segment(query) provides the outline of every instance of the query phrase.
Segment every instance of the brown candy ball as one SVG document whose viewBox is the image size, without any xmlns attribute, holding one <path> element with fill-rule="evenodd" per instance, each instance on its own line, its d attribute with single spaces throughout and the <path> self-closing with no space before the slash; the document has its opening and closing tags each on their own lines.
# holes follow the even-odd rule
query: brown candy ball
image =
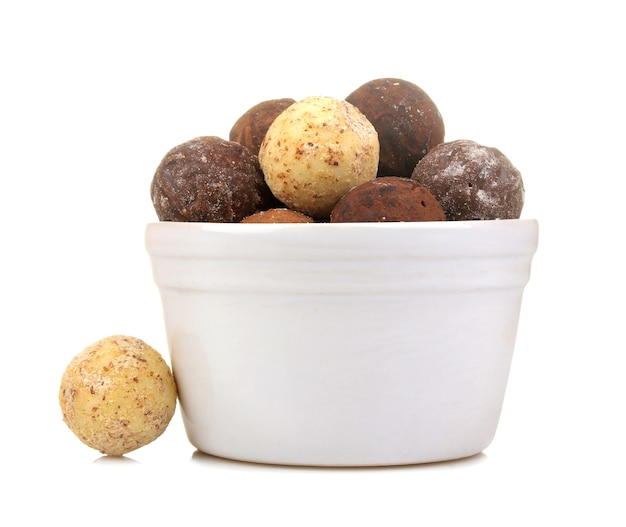
<svg viewBox="0 0 626 527">
<path fill-rule="evenodd" d="M 420 184 L 408 178 L 392 176 L 378 178 L 360 185 L 349 191 L 337 204 L 331 213 L 330 223 L 351 222 L 405 222 L 442 221 L 446 219 L 445 214 L 441 206 L 430 192 Z"/>
<path fill-rule="evenodd" d="M 410 177 L 417 163 L 434 146 L 444 141 L 445 129 L 442 117 L 433 101 L 423 90 L 413 83 L 401 79 L 389 78 L 381 78 L 366 83 L 346 97 L 347 101 L 359 108 L 372 124 L 378 133 L 380 146 L 379 176 L 393 176 Z"/>
<path fill-rule="evenodd" d="M 289 98 L 284 98 L 264 101 L 254 106 L 244 113 L 235 123 L 229 133 L 229 139 L 241 144 L 250 150 L 253 154 L 258 155 L 260 146 L 269 127 L 277 116 L 285 109 L 297 101 Z"/>
<path fill-rule="evenodd" d="M 445 211 L 448 220 L 475 220 L 516 219 L 520 217 L 524 202 L 524 188 L 521 174 L 499 150 L 467 140 L 458 140 L 439 145 L 429 152 L 414 169 L 412 179 L 427 187 L 441 204 Z"/>
<path fill-rule="evenodd" d="M 257 212 L 243 219 L 240 223 L 314 223 L 314 219 L 302 213 L 285 208 L 275 208 Z"/>
<path fill-rule="evenodd" d="M 237 222 L 259 210 L 267 208 L 275 201 L 266 184 L 256 156 L 239 143 L 224 140 L 214 136 L 196 138 L 175 147 L 168 152 L 156 170 L 151 185 L 151 195 L 153 204 L 160 221 L 203 222 Z"/>
</svg>

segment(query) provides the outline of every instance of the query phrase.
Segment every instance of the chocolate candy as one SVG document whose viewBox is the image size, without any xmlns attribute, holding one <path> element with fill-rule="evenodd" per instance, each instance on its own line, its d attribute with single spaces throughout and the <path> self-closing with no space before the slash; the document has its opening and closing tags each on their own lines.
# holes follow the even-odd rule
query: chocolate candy
<svg viewBox="0 0 626 527">
<path fill-rule="evenodd" d="M 411 178 L 425 186 L 438 200 L 445 211 L 448 220 L 475 220 L 516 219 L 520 217 L 524 202 L 524 188 L 521 174 L 504 154 L 495 148 L 487 147 L 470 140 L 458 140 L 439 145 L 429 152 L 414 169 Z"/>
<path fill-rule="evenodd" d="M 159 353 L 140 339 L 122 335 L 114 335 L 102 339 L 89 346 L 71 360 L 64 372 L 59 391 L 59 401 L 65 423 L 83 443 L 107 455 L 119 456 L 142 447 L 158 438 L 166 429 L 175 412 L 177 397 L 177 389 L 172 372 Z"/>
<path fill-rule="evenodd" d="M 273 208 L 271 209 L 257 212 L 243 219 L 240 223 L 313 223 L 314 219 L 299 212 L 284 208 Z"/>
<path fill-rule="evenodd" d="M 380 145 L 380 158 L 378 176 L 392 176 L 410 177 L 417 163 L 434 146 L 444 141 L 445 129 L 441 114 L 432 100 L 423 89 L 412 83 L 401 79 L 391 78 L 382 78 L 367 82 L 346 97 L 347 101 L 359 108 L 373 125 L 378 133 Z"/>
<path fill-rule="evenodd" d="M 289 208 L 318 219 L 326 219 L 337 202 L 352 187 L 376 177 L 379 155 L 379 144 L 376 131 L 372 125 L 360 111 L 348 102 L 330 97 L 313 96 L 292 104 L 274 120 L 267 132 L 259 152 L 259 159 L 266 181 L 276 198 Z"/>
<path fill-rule="evenodd" d="M 214 136 L 196 138 L 175 147 L 167 153 L 154 174 L 151 186 L 151 195 L 153 204 L 160 221 L 203 222 L 237 222 L 256 212 L 270 207 L 275 201 L 265 182 L 256 156 L 239 143 L 224 140 Z"/>
<path fill-rule="evenodd" d="M 342 197 L 333 210 L 330 217 L 331 223 L 350 222 L 405 222 L 438 221 L 445 220 L 445 214 L 441 206 L 430 192 L 420 184 L 408 178 L 392 176 L 378 178 L 355 187 Z"/>
<path fill-rule="evenodd" d="M 274 99 L 261 102 L 246 111 L 235 123 L 231 129 L 229 135 L 229 139 L 239 143 L 249 149 L 251 153 L 258 155 L 259 149 L 267 130 L 277 116 L 285 109 L 296 101 L 289 98 Z"/>
</svg>

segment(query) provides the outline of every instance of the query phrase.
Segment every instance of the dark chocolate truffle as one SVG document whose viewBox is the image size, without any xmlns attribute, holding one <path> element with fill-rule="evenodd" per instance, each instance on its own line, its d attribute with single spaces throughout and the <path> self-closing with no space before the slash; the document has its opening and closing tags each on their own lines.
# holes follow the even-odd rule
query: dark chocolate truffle
<svg viewBox="0 0 626 527">
<path fill-rule="evenodd" d="M 442 221 L 446 219 L 444 211 L 433 195 L 423 186 L 411 179 L 402 177 L 388 176 L 380 177 L 355 187 L 342 197 L 332 211 L 330 218 L 331 223 L 350 222 L 405 222 Z"/>
<path fill-rule="evenodd" d="M 524 188 L 521 174 L 504 154 L 495 148 L 484 146 L 470 140 L 457 140 L 439 145 L 429 152 L 416 166 L 411 178 L 428 188 L 441 204 L 445 211 L 448 220 L 475 220 L 516 219 L 520 217 L 524 201 Z"/>
<path fill-rule="evenodd" d="M 151 185 L 151 198 L 158 217 L 162 221 L 201 222 L 237 222 L 259 210 L 267 209 L 274 202 L 271 192 L 266 184 L 256 156 L 239 143 L 224 140 L 214 136 L 196 138 L 175 147 L 166 154 L 155 172 Z"/>
<path fill-rule="evenodd" d="M 243 219 L 240 223 L 314 223 L 314 219 L 300 212 L 284 208 L 274 208 L 257 212 Z"/>
<path fill-rule="evenodd" d="M 444 141 L 445 130 L 442 116 L 431 98 L 418 86 L 405 80 L 392 78 L 381 78 L 366 83 L 346 97 L 347 101 L 359 108 L 372 124 L 378 133 L 380 145 L 379 176 L 391 176 L 410 177 L 415 166 L 424 155 L 436 145 Z"/>
<path fill-rule="evenodd" d="M 296 101 L 290 98 L 283 98 L 264 101 L 254 106 L 244 113 L 235 123 L 229 133 L 229 139 L 239 143 L 248 148 L 253 154 L 258 155 L 261 143 L 269 127 L 278 115 L 284 110 Z"/>
</svg>

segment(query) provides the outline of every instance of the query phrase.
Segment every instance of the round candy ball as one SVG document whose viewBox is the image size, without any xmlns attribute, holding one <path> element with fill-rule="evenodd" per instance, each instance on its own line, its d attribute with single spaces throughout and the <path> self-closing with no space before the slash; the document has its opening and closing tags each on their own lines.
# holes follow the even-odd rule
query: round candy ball
<svg viewBox="0 0 626 527">
<path fill-rule="evenodd" d="M 264 211 L 260 211 L 249 216 L 243 219 L 240 223 L 314 223 L 314 219 L 302 213 L 284 208 L 273 208 Z"/>
<path fill-rule="evenodd" d="M 281 113 L 269 127 L 259 151 L 259 161 L 267 183 L 276 198 L 287 207 L 318 219 L 327 218 L 337 201 L 351 188 L 376 177 L 379 155 L 379 144 L 376 131 L 372 125 L 358 109 L 345 101 L 323 96 L 313 96 L 294 103 Z"/>
<path fill-rule="evenodd" d="M 88 446 L 110 456 L 119 456 L 140 448 L 158 438 L 166 429 L 175 411 L 177 396 L 176 384 L 170 369 L 159 353 L 141 340 L 129 336 L 115 335 L 103 339 L 91 345 L 73 358 L 63 374 L 59 394 L 59 399 L 64 421 L 79 439 Z"/>
<path fill-rule="evenodd" d="M 253 154 L 258 155 L 260 146 L 269 127 L 276 117 L 284 110 L 296 101 L 290 98 L 283 98 L 264 101 L 259 103 L 248 110 L 235 122 L 229 133 L 229 140 L 237 142 L 246 147 Z"/>
<path fill-rule="evenodd" d="M 200 222 L 238 222 L 245 217 L 257 211 L 270 207 L 274 199 L 264 180 L 257 157 L 241 144 L 212 136 L 196 138 L 172 148 L 165 156 L 154 174 L 150 189 L 152 201 L 158 217 L 161 221 Z"/>
<path fill-rule="evenodd" d="M 380 159 L 378 176 L 391 176 L 410 177 L 414 168 L 421 158 L 434 146 L 444 141 L 445 129 L 441 114 L 433 101 L 424 90 L 413 83 L 401 79 L 391 78 L 381 78 L 367 82 L 347 96 L 346 100 L 360 109 L 374 126 L 378 133 L 380 144 Z"/>
<path fill-rule="evenodd" d="M 520 217 L 524 202 L 525 192 L 521 173 L 502 152 L 495 148 L 485 146 L 470 140 L 458 140 L 438 145 L 426 155 L 414 169 L 412 179 L 424 185 L 437 199 L 444 209 L 448 220 L 475 220 L 516 219 Z"/>
<path fill-rule="evenodd" d="M 420 184 L 408 178 L 392 176 L 378 178 L 365 183 L 350 190 L 337 204 L 331 213 L 330 219 L 331 223 L 350 222 L 405 222 L 442 221 L 446 219 L 445 214 L 441 206 L 430 192 Z"/>
</svg>

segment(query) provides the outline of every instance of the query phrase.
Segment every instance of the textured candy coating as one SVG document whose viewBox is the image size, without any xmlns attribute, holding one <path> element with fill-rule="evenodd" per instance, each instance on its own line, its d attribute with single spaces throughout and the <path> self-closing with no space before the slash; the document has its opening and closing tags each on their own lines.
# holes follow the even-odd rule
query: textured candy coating
<svg viewBox="0 0 626 527">
<path fill-rule="evenodd" d="M 425 91 L 413 83 L 401 79 L 391 78 L 382 78 L 367 82 L 347 96 L 346 100 L 360 109 L 374 126 L 378 133 L 380 145 L 380 159 L 378 176 L 392 176 L 410 177 L 414 168 L 421 158 L 434 146 L 444 141 L 445 131 L 443 119 L 435 104 Z"/>
<path fill-rule="evenodd" d="M 141 340 L 129 336 L 115 335 L 103 339 L 91 345 L 73 358 L 64 372 L 59 393 L 59 400 L 64 420 L 68 426 L 83 443 L 107 455 L 119 456 L 141 447 L 153 441 L 165 431 L 175 411 L 177 395 L 176 385 L 171 371 L 159 353 Z"/>
<path fill-rule="evenodd" d="M 429 152 L 416 166 L 411 178 L 420 183 L 433 193 L 444 209 L 448 220 L 479 220 L 516 219 L 520 217 L 524 203 L 524 184 L 520 173 L 503 153 L 495 148 L 489 147 L 464 139 L 440 144 Z"/>
<path fill-rule="evenodd" d="M 439 145 L 429 152 L 414 169 L 412 179 L 424 185 L 437 199 L 444 209 L 448 220 L 477 220 L 516 219 L 520 217 L 524 202 L 524 188 L 521 174 L 504 154 L 496 148 L 484 146 L 469 140 L 458 140 Z"/>
<path fill-rule="evenodd" d="M 284 110 L 296 101 L 290 98 L 283 98 L 281 99 L 274 99 L 261 102 L 246 111 L 234 124 L 229 133 L 229 139 L 239 143 L 246 147 L 253 154 L 258 155 L 260 146 L 269 127 L 277 116 Z"/>
<path fill-rule="evenodd" d="M 415 181 L 408 178 L 392 176 L 378 178 L 365 183 L 350 190 L 337 204 L 331 213 L 330 219 L 331 223 L 350 222 L 403 222 L 442 221 L 446 219 L 443 209 L 431 193 L 424 187 Z"/>
<path fill-rule="evenodd" d="M 376 130 L 359 110 L 347 102 L 329 97 L 313 96 L 302 100 L 291 105 L 276 118 L 268 130 L 259 152 L 259 160 L 267 183 L 275 196 L 287 207 L 318 219 L 327 218 L 337 201 L 351 188 L 376 177 L 379 155 L 379 144 Z"/>
<path fill-rule="evenodd" d="M 203 222 L 238 222 L 245 217 L 259 210 L 269 208 L 274 201 L 270 191 L 265 182 L 256 156 L 239 143 L 224 140 L 214 136 L 196 138 L 175 147 L 166 154 L 154 174 L 150 189 L 153 204 L 160 221 Z"/>
<path fill-rule="evenodd" d="M 260 211 L 249 216 L 243 219 L 240 223 L 313 223 L 314 219 L 302 213 L 286 208 L 273 208 L 264 211 Z"/>
</svg>

